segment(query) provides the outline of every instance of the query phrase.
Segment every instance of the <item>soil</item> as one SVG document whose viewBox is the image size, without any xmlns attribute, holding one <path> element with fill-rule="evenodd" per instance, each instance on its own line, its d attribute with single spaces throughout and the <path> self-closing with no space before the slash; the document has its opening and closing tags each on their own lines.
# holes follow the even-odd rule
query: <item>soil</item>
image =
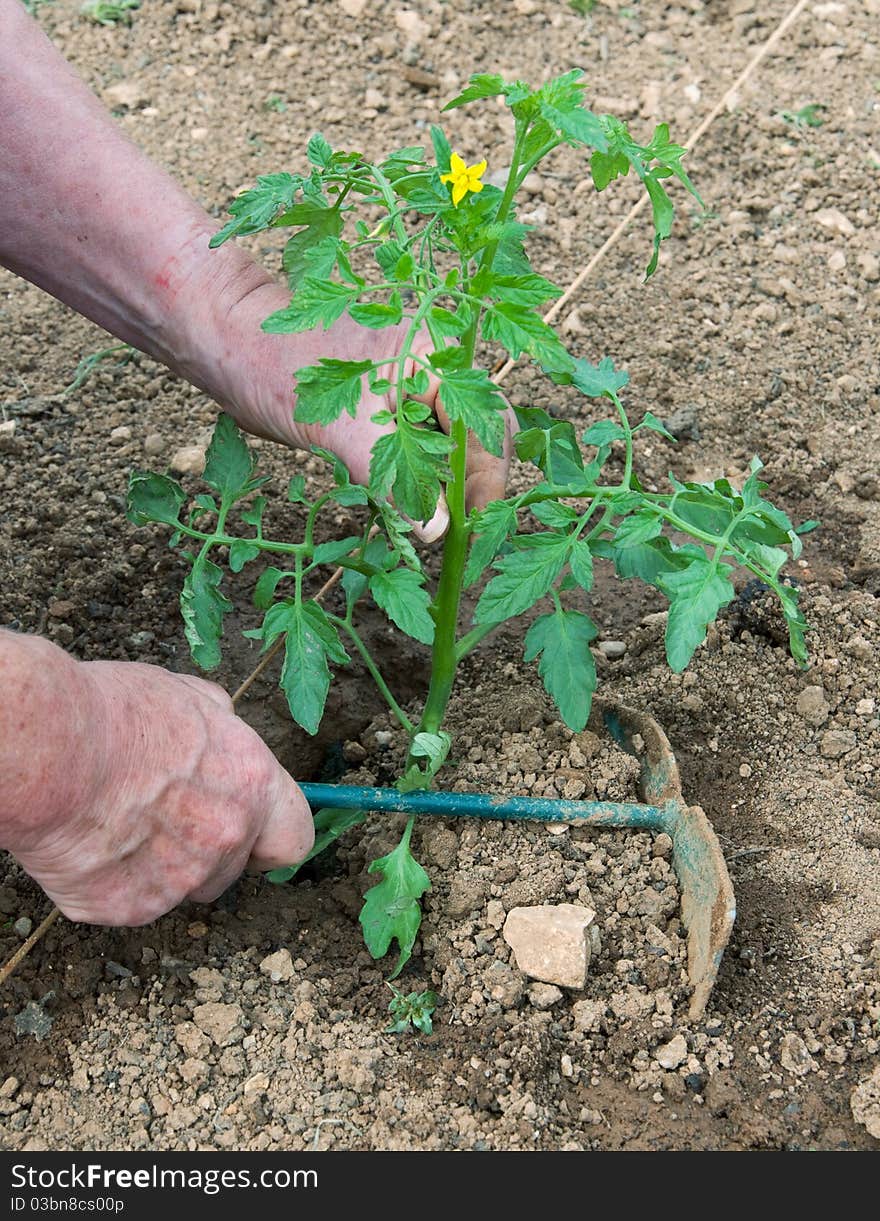
<svg viewBox="0 0 880 1221">
<path fill-rule="evenodd" d="M 682 202 L 656 278 L 640 284 L 650 242 L 641 223 L 616 246 L 566 311 L 562 327 L 571 348 L 593 359 L 607 354 L 631 372 L 628 403 L 667 419 L 680 443 L 653 436 L 637 456 L 642 482 L 740 475 L 757 452 L 774 496 L 794 519 L 822 521 L 789 573 L 803 588 L 812 667 L 800 672 L 788 656 L 778 614 L 761 589 L 746 583 L 684 675 L 671 676 L 662 658 L 663 600 L 601 571 L 590 609 L 617 659 L 596 650 L 604 692 L 654 715 L 672 740 L 688 801 L 705 807 L 724 849 L 738 900 L 738 919 L 705 1018 L 691 1023 L 678 896 L 666 846 L 647 834 L 425 820 L 413 841 L 432 878 L 421 939 L 403 977 L 407 989 L 435 988 L 440 998 L 432 1036 L 388 1034 L 386 969 L 364 951 L 356 921 L 369 860 L 395 843 L 396 821 L 370 820 L 288 886 L 244 879 L 213 906 L 182 908 L 143 930 L 109 930 L 56 923 L 0 995 L 0 1143 L 7 1149 L 876 1149 L 877 1090 L 852 1094 L 876 1069 L 880 1047 L 880 721 L 878 717 L 880 554 L 880 366 L 878 360 L 880 154 L 877 150 L 880 2 L 813 3 L 688 158 L 709 212 Z M 790 7 L 786 0 L 600 4 L 584 19 L 561 0 L 390 2 L 349 0 L 239 6 L 208 0 L 145 0 L 128 27 L 101 28 L 79 15 L 79 0 L 40 6 L 39 20 L 132 136 L 216 214 L 258 173 L 300 168 L 306 138 L 318 127 L 336 144 L 379 149 L 413 143 L 472 70 L 538 80 L 579 62 L 589 74 L 593 108 L 616 112 L 642 134 L 665 118 L 680 138 L 693 129 Z M 182 566 L 159 532 L 133 529 L 122 512 L 128 470 L 167 463 L 178 447 L 204 444 L 216 413 L 211 403 L 147 359 L 103 364 L 75 395 L 60 395 L 81 355 L 109 346 L 107 336 L 32 287 L 0 274 L 0 411 L 16 428 L 0 440 L 2 623 L 47 634 L 81 658 L 126 658 L 189 669 L 176 603 Z M 598 739 L 579 740 L 561 727 L 521 658 L 523 625 L 509 624 L 465 666 L 455 703 L 457 786 L 612 799 L 632 792 L 632 769 Z M 323 732 L 311 740 L 292 728 L 271 674 L 249 691 L 241 709 L 296 776 L 387 780 L 399 746 L 367 678 L 355 665 L 336 679 Z M 599 197 L 581 188 L 586 167 L 567 152 L 531 185 L 532 252 L 537 269 L 568 285 L 637 197 L 629 181 Z M 536 986 L 517 969 L 500 929 L 512 905 L 562 902 L 595 908 L 594 956 L 584 993 Z M 51 905 L 8 857 L 0 881 L 0 959 Z M 395 641 L 378 612 L 364 628 L 404 703 L 416 699 L 427 674 L 424 650 Z M 502 167 L 510 138 L 502 113 L 489 106 L 452 115 L 455 146 Z M 504 384 L 513 401 L 554 407 L 585 424 L 598 416 L 520 368 Z M 219 681 L 234 690 L 256 661 L 233 627 Z M 280 489 L 292 463 L 321 480 L 322 467 L 264 443 L 261 455 Z M 296 511 L 276 492 L 269 509 L 281 529 L 297 530 Z M 798 126 L 785 117 L 820 102 L 822 126 Z M 241 574 L 235 601 L 247 609 L 250 582 Z"/>
</svg>

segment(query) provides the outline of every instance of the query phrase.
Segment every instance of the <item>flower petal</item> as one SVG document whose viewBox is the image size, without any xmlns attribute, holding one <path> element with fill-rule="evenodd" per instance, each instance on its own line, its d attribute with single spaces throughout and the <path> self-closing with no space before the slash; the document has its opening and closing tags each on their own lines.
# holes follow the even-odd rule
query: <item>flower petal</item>
<svg viewBox="0 0 880 1221">
<path fill-rule="evenodd" d="M 468 172 L 469 176 L 475 175 L 478 177 L 484 173 L 487 167 L 487 162 L 485 159 L 477 164 L 468 168 Z"/>
<path fill-rule="evenodd" d="M 452 153 L 450 159 L 450 166 L 453 173 L 457 175 L 466 173 L 467 168 L 461 157 L 457 153 Z"/>
<path fill-rule="evenodd" d="M 463 176 L 459 176 L 453 188 L 452 200 L 454 205 L 457 206 L 468 192 L 468 188 L 466 180 Z"/>
</svg>

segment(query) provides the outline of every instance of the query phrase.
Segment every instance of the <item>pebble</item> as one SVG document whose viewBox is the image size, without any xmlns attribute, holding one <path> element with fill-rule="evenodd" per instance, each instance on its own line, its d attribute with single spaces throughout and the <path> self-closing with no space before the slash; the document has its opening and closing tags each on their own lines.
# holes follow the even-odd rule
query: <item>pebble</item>
<svg viewBox="0 0 880 1221">
<path fill-rule="evenodd" d="M 853 1091 L 850 1098 L 850 1105 L 854 1120 L 861 1125 L 865 1127 L 871 1136 L 880 1140 L 880 1064 L 873 1071 L 871 1076 L 862 1081 Z"/>
<path fill-rule="evenodd" d="M 395 24 L 413 43 L 417 43 L 430 33 L 430 27 L 415 10 L 407 9 L 399 9 L 395 14 Z"/>
<path fill-rule="evenodd" d="M 122 444 L 130 440 L 132 436 L 132 429 L 126 425 L 122 425 L 112 429 L 110 433 L 110 442 L 117 445 Z"/>
<path fill-rule="evenodd" d="M 295 973 L 291 956 L 289 950 L 283 948 L 264 958 L 259 964 L 259 968 L 262 973 L 269 976 L 273 982 L 284 982 L 292 978 Z"/>
<path fill-rule="evenodd" d="M 14 441 L 17 425 L 17 421 L 14 419 L 0 421 L 0 452 L 11 452 L 14 448 Z"/>
<path fill-rule="evenodd" d="M 563 998 L 563 994 L 559 987 L 546 983 L 537 983 L 530 986 L 527 993 L 530 1002 L 536 1009 L 546 1010 Z"/>
<path fill-rule="evenodd" d="M 162 453 L 165 447 L 165 442 L 163 436 L 158 433 L 149 433 L 144 440 L 144 450 L 147 455 L 153 457 L 157 456 Z"/>
<path fill-rule="evenodd" d="M 667 1043 L 661 1046 L 655 1051 L 654 1056 L 658 1064 L 667 1071 L 671 1071 L 679 1067 L 687 1058 L 688 1052 L 687 1042 L 683 1034 L 678 1034 Z"/>
<path fill-rule="evenodd" d="M 604 656 L 610 660 L 614 660 L 623 657 L 627 650 L 627 646 L 625 642 L 617 640 L 608 640 L 599 642 L 598 649 Z"/>
<path fill-rule="evenodd" d="M 830 270 L 837 271 L 841 271 L 845 269 L 846 265 L 846 256 L 842 251 L 836 250 L 828 257 L 827 264 Z"/>
<path fill-rule="evenodd" d="M 243 1034 L 244 1013 L 240 1005 L 211 1002 L 194 1007 L 193 1020 L 196 1026 L 219 1046 L 224 1047 L 241 1041 Z"/>
<path fill-rule="evenodd" d="M 844 236 L 850 236 L 855 233 L 855 228 L 850 220 L 838 209 L 829 208 L 815 212 L 815 219 L 820 225 Z"/>
<path fill-rule="evenodd" d="M 201 474 L 204 469 L 206 460 L 206 449 L 201 446 L 189 446 L 178 449 L 174 454 L 170 463 L 171 470 L 180 474 Z"/>
<path fill-rule="evenodd" d="M 123 108 L 133 111 L 150 105 L 152 99 L 142 83 L 136 81 L 124 80 L 107 88 L 103 95 L 105 103 L 111 108 Z"/>
<path fill-rule="evenodd" d="M 596 916 L 592 908 L 571 904 L 514 907 L 508 914 L 503 931 L 504 940 L 513 949 L 518 968 L 531 978 L 571 988 L 582 989 L 586 982 L 591 953 L 588 928 Z"/>
<path fill-rule="evenodd" d="M 699 415 L 699 410 L 696 404 L 690 403 L 684 403 L 677 407 L 664 418 L 663 422 L 667 430 L 678 440 L 700 440 Z"/>
<path fill-rule="evenodd" d="M 790 1032 L 782 1038 L 780 1046 L 780 1063 L 785 1070 L 792 1075 L 800 1077 L 806 1075 L 818 1067 L 809 1052 L 802 1038 L 794 1032 Z"/>
<path fill-rule="evenodd" d="M 348 16 L 355 18 L 359 17 L 363 13 L 368 0 L 339 0 L 339 4 L 344 13 Z"/>
<path fill-rule="evenodd" d="M 815 726 L 820 726 L 824 724 L 830 714 L 830 708 L 827 702 L 823 688 L 819 686 L 808 686 L 803 689 L 797 698 L 796 710 L 807 722 Z"/>
<path fill-rule="evenodd" d="M 33 922 L 29 917 L 23 916 L 16 920 L 13 925 L 13 929 L 16 934 L 23 939 L 27 938 L 31 933 L 33 926 Z"/>
<path fill-rule="evenodd" d="M 864 278 L 871 283 L 880 280 L 880 258 L 874 253 L 864 251 L 857 255 L 856 262 Z"/>
<path fill-rule="evenodd" d="M 364 103 L 367 108 L 371 108 L 377 110 L 382 110 L 387 109 L 387 102 L 384 95 L 378 90 L 374 88 L 369 88 L 365 91 L 364 98 Z"/>
<path fill-rule="evenodd" d="M 839 758 L 854 750 L 857 744 L 855 735 L 852 731 L 844 730 L 828 730 L 821 739 L 820 748 L 821 754 L 827 758 Z"/>
<path fill-rule="evenodd" d="M 572 1008 L 572 1015 L 576 1031 L 595 1032 L 599 1031 L 606 1012 L 607 1007 L 604 1001 L 594 1000 L 583 1000 L 574 1004 Z"/>
<path fill-rule="evenodd" d="M 876 704 L 874 698 L 863 698 L 856 703 L 855 710 L 858 716 L 864 718 L 869 718 L 874 715 Z"/>
</svg>

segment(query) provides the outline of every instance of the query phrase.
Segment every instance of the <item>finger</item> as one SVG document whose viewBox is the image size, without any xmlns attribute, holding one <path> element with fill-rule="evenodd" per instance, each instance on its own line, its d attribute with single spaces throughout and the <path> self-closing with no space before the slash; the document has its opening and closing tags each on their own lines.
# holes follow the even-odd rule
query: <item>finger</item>
<svg viewBox="0 0 880 1221">
<path fill-rule="evenodd" d="M 203 679 L 194 675 L 178 674 L 173 677 L 191 688 L 200 696 L 208 699 L 223 711 L 232 711 L 233 707 L 231 698 L 227 692 L 217 684 Z"/>
<path fill-rule="evenodd" d="M 497 456 L 488 452 L 474 438 L 469 445 L 466 481 L 466 502 L 468 509 L 480 510 L 493 501 L 504 498 L 513 446 L 513 438 L 519 426 L 511 408 L 504 414 L 504 436 L 501 455 Z"/>
<path fill-rule="evenodd" d="M 311 810 L 299 786 L 279 766 L 263 825 L 251 847 L 250 858 L 247 863 L 248 869 L 264 871 L 298 863 L 308 854 L 314 844 L 314 826 Z"/>
</svg>

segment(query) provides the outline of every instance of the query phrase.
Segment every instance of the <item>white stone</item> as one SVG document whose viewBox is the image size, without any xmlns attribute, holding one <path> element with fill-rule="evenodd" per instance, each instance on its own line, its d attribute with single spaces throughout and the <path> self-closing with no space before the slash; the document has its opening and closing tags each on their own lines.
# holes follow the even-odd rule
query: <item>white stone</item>
<svg viewBox="0 0 880 1221">
<path fill-rule="evenodd" d="M 149 105 L 151 101 L 149 94 L 141 83 L 131 80 L 124 80 L 107 88 L 104 92 L 104 99 L 107 105 L 113 108 L 124 108 L 132 111 Z"/>
<path fill-rule="evenodd" d="M 688 1051 L 687 1042 L 683 1034 L 678 1034 L 667 1043 L 659 1047 L 654 1053 L 657 1063 L 667 1071 L 675 1070 L 687 1059 Z"/>
<path fill-rule="evenodd" d="M 780 1047 L 780 1063 L 787 1072 L 794 1076 L 804 1076 L 811 1072 L 816 1070 L 817 1066 L 809 1052 L 802 1038 L 794 1032 L 789 1032 L 783 1037 Z"/>
<path fill-rule="evenodd" d="M 222 1048 L 240 1041 L 243 1035 L 244 1012 L 238 1004 L 226 1004 L 218 1002 L 211 1002 L 194 1007 L 193 1020 L 195 1026 Z"/>
<path fill-rule="evenodd" d="M 430 28 L 417 11 L 406 9 L 400 9 L 395 14 L 395 22 L 398 28 L 407 35 L 411 42 L 416 43 L 420 41 L 429 34 Z"/>
<path fill-rule="evenodd" d="M 820 726 L 827 720 L 830 713 L 830 707 L 826 700 L 825 693 L 821 686 L 806 686 L 797 697 L 796 708 L 798 714 L 814 726 Z"/>
<path fill-rule="evenodd" d="M 838 209 L 828 208 L 816 212 L 815 217 L 818 224 L 844 236 L 852 236 L 855 232 L 855 228 L 851 221 Z"/>
<path fill-rule="evenodd" d="M 292 978 L 295 972 L 290 953 L 286 948 L 282 948 L 262 960 L 259 965 L 260 971 L 269 976 L 273 982 L 284 982 Z"/>
<path fill-rule="evenodd" d="M 351 17 L 356 18 L 362 14 L 367 4 L 367 0 L 339 0 L 340 6 L 345 14 Z"/>
<path fill-rule="evenodd" d="M 206 449 L 201 446 L 189 446 L 178 449 L 174 454 L 170 463 L 171 470 L 180 474 L 201 474 L 204 470 L 206 459 Z"/>
<path fill-rule="evenodd" d="M 531 978 L 565 987 L 581 989 L 585 984 L 591 955 L 589 928 L 596 914 L 588 907 L 571 904 L 516 907 L 510 911 L 504 924 L 503 937 L 512 948 L 518 968 Z"/>
<path fill-rule="evenodd" d="M 854 1120 L 865 1127 L 871 1136 L 880 1140 L 880 1066 L 876 1066 L 870 1076 L 863 1081 L 852 1091 L 850 1103 Z"/>
</svg>

